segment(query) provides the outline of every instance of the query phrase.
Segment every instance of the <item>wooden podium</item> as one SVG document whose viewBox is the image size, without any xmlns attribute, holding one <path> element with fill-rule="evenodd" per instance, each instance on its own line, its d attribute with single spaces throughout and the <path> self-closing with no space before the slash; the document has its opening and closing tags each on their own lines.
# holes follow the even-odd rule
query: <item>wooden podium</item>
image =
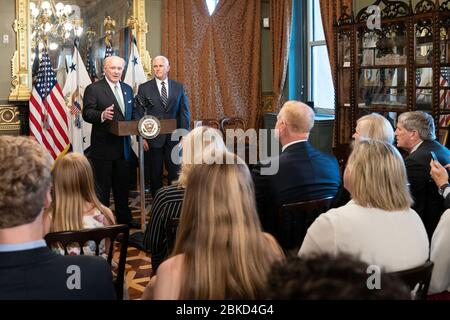
<svg viewBox="0 0 450 320">
<path fill-rule="evenodd" d="M 146 216 L 145 207 L 145 189 L 144 166 L 144 155 L 143 142 L 142 138 L 139 133 L 138 126 L 139 120 L 133 120 L 129 121 L 111 121 L 109 127 L 109 132 L 115 135 L 120 136 L 138 135 L 139 155 L 139 168 L 140 172 L 139 177 L 140 200 L 141 220 L 141 230 L 144 231 L 145 229 L 145 220 Z M 159 134 L 171 134 L 177 128 L 177 124 L 176 119 L 160 119 L 159 121 L 161 126 Z"/>
<path fill-rule="evenodd" d="M 133 120 L 129 121 L 111 121 L 109 128 L 110 133 L 118 136 L 139 135 L 138 126 L 139 120 Z M 160 134 L 171 134 L 177 127 L 176 119 L 163 119 L 159 121 L 161 125 Z"/>
</svg>

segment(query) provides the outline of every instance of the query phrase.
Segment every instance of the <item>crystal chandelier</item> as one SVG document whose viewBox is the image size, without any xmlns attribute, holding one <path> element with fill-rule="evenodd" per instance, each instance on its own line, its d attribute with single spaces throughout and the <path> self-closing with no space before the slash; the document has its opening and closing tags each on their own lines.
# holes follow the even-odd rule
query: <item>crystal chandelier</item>
<svg viewBox="0 0 450 320">
<path fill-rule="evenodd" d="M 83 31 L 83 21 L 80 17 L 79 7 L 59 2 L 55 4 L 53 0 L 48 1 L 30 1 L 30 11 L 32 30 L 32 38 L 33 46 L 39 45 L 40 47 L 47 46 L 51 50 L 56 50 L 58 47 L 58 42 L 64 42 L 68 40 L 73 36 L 80 37 Z"/>
</svg>

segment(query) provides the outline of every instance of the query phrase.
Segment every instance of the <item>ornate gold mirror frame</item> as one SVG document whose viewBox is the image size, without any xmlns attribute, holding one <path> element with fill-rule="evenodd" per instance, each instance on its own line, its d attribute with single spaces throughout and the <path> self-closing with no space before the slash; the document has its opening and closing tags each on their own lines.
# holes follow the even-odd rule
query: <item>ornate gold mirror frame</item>
<svg viewBox="0 0 450 320">
<path fill-rule="evenodd" d="M 30 37 L 31 31 L 29 12 L 29 0 L 16 0 L 16 18 L 13 25 L 14 30 L 16 33 L 16 50 L 11 60 L 12 64 L 12 77 L 9 101 L 28 101 L 31 93 L 31 66 L 29 62 L 30 46 Z M 133 27 L 136 38 L 138 48 L 144 67 L 145 73 L 151 74 L 151 61 L 150 56 L 146 48 L 146 34 L 148 31 L 148 25 L 145 16 L 145 0 L 133 0 L 133 17 L 129 17 L 129 25 Z"/>
</svg>

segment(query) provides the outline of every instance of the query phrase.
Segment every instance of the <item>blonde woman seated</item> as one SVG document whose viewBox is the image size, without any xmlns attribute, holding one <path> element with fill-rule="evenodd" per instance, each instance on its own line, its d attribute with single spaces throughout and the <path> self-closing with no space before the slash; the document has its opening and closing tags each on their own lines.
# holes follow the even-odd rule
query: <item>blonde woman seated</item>
<svg viewBox="0 0 450 320">
<path fill-rule="evenodd" d="M 102 205 L 99 201 L 95 193 L 93 175 L 92 169 L 88 160 L 84 155 L 77 153 L 70 153 L 55 162 L 52 173 L 53 184 L 52 193 L 52 203 L 48 213 L 48 223 L 50 223 L 50 232 L 69 231 L 102 227 L 116 223 L 114 217 L 110 209 Z M 85 254 L 95 255 L 95 241 L 90 241 L 87 246 L 83 248 Z M 76 247 L 68 248 L 68 253 L 72 255 L 77 255 L 81 251 Z M 100 255 L 104 254 L 106 250 L 104 240 L 100 245 Z M 65 251 L 60 248 L 54 248 L 63 255 Z"/>
<path fill-rule="evenodd" d="M 195 127 L 182 141 L 182 150 L 181 169 L 178 181 L 169 186 L 159 189 L 153 201 L 151 219 L 147 226 L 144 237 L 144 246 L 151 254 L 152 269 L 155 274 L 161 262 L 165 260 L 169 254 L 166 233 L 168 223 L 171 218 L 179 218 L 181 214 L 181 209 L 187 181 L 187 177 L 189 173 L 195 165 L 195 158 L 201 156 L 203 152 L 218 152 L 222 154 L 227 150 L 220 131 L 206 126 Z"/>
<path fill-rule="evenodd" d="M 254 189 L 249 170 L 245 164 L 236 164 L 238 158 L 233 154 L 227 155 L 235 164 L 227 164 L 195 165 L 189 176 L 173 256 L 161 264 L 155 277 L 151 279 L 144 292 L 143 299 L 258 299 L 263 292 L 271 266 L 276 261 L 283 260 L 283 253 L 273 237 L 262 232 L 255 205 Z"/>
<path fill-rule="evenodd" d="M 366 138 L 377 140 L 384 141 L 388 143 L 393 144 L 394 140 L 394 131 L 392 126 L 386 118 L 381 115 L 376 113 L 371 113 L 373 114 L 366 115 L 357 120 L 357 125 L 354 133 L 352 137 L 356 143 L 361 139 Z M 350 195 L 346 189 L 341 185 L 341 186 L 335 198 L 331 207 L 334 208 L 339 207 L 346 204 L 350 199 Z"/>
<path fill-rule="evenodd" d="M 334 254 L 341 252 L 354 254 L 367 263 L 380 266 L 387 272 L 398 271 L 419 266 L 427 261 L 429 254 L 429 241 L 423 224 L 417 213 L 411 209 L 412 199 L 408 189 L 406 171 L 402 158 L 397 149 L 391 144 L 375 140 L 366 140 L 362 139 L 355 145 L 344 174 L 344 186 L 350 192 L 352 199 L 348 204 L 336 209 L 332 209 L 318 217 L 309 229 L 299 252 L 299 256 L 306 256 L 312 253 L 319 253 L 326 252 Z"/>
<path fill-rule="evenodd" d="M 368 138 L 387 142 L 391 144 L 394 142 L 394 131 L 392 126 L 386 118 L 381 115 L 376 113 L 371 113 L 373 114 L 366 115 L 362 117 L 357 120 L 357 125 L 354 133 L 352 137 L 357 141 L 361 138 Z"/>
</svg>

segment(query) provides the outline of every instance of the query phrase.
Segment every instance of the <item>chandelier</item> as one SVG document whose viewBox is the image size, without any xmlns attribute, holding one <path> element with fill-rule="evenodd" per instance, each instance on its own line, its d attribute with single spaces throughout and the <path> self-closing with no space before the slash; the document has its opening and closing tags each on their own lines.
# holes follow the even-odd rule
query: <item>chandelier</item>
<svg viewBox="0 0 450 320">
<path fill-rule="evenodd" d="M 73 6 L 69 4 L 64 4 L 60 2 L 55 4 L 53 0 L 48 1 L 30 1 L 30 11 L 32 31 L 32 38 L 33 46 L 47 47 L 51 50 L 56 50 L 58 47 L 58 43 L 67 41 L 73 36 L 80 37 L 83 31 L 83 21 L 80 17 L 80 11 L 78 6 Z"/>
</svg>

